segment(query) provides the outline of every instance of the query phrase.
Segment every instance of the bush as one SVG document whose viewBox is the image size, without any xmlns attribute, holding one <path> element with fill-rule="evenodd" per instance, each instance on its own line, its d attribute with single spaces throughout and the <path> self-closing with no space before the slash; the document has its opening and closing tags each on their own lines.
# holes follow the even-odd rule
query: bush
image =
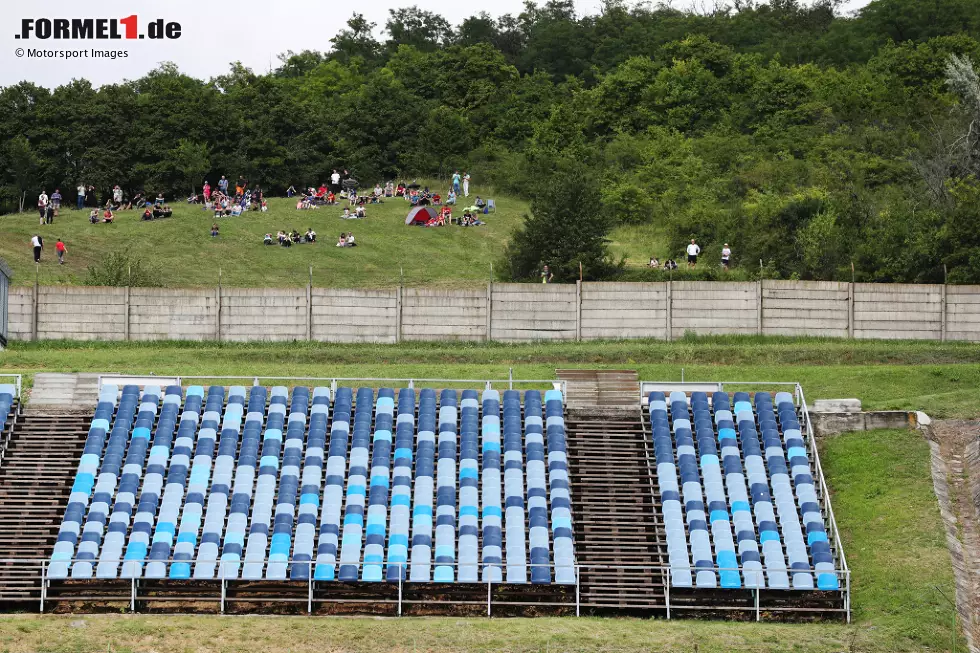
<svg viewBox="0 0 980 653">
<path fill-rule="evenodd" d="M 89 265 L 87 272 L 86 285 L 123 287 L 127 286 L 136 287 L 159 286 L 155 275 L 152 270 L 139 256 L 126 251 L 109 252 L 98 264 Z"/>
</svg>

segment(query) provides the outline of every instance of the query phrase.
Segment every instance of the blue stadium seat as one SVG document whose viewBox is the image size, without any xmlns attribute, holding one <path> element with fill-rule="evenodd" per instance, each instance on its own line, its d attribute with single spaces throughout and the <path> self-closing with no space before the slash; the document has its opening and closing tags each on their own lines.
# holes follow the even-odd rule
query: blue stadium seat
<svg viewBox="0 0 980 653">
<path fill-rule="evenodd" d="M 557 390 L 548 390 L 545 395 L 545 423 L 548 453 L 547 457 L 548 463 L 555 574 L 555 582 L 562 584 L 574 584 L 576 580 L 571 515 L 565 436 L 563 401 L 562 393 Z"/>
</svg>

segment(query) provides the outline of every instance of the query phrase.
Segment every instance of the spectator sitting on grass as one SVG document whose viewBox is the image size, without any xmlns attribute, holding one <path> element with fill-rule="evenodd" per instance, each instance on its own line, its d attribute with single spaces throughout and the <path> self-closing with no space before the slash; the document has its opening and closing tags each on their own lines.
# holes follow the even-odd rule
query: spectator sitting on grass
<svg viewBox="0 0 980 653">
<path fill-rule="evenodd" d="M 663 268 L 664 270 L 671 271 L 676 270 L 678 266 L 673 259 L 669 259 L 664 263 Z"/>
<path fill-rule="evenodd" d="M 98 209 L 92 209 L 89 216 L 89 220 L 91 224 L 95 224 L 99 222 L 99 213 Z"/>
<path fill-rule="evenodd" d="M 211 231 L 211 237 L 213 238 L 218 237 L 219 233 L 219 227 L 217 223 L 216 222 L 212 224 Z"/>
<path fill-rule="evenodd" d="M 163 205 L 165 202 L 164 194 L 161 191 L 156 197 L 155 202 L 153 202 L 157 205 Z"/>
<path fill-rule="evenodd" d="M 271 233 L 266 233 L 263 239 L 263 244 L 266 245 L 272 245 L 273 243 L 273 238 Z"/>
<path fill-rule="evenodd" d="M 647 267 L 654 269 L 656 269 L 660 267 L 659 260 L 655 257 L 651 257 L 648 262 Z"/>
<path fill-rule="evenodd" d="M 355 217 L 360 218 L 365 218 L 366 216 L 366 211 L 364 206 L 362 205 L 358 205 L 356 209 L 355 216 Z"/>
<path fill-rule="evenodd" d="M 156 216 L 154 216 L 155 210 L 151 211 L 150 208 L 146 208 L 143 213 L 141 219 L 146 221 L 151 220 Z"/>
<path fill-rule="evenodd" d="M 346 247 L 357 247 L 353 232 L 348 232 L 346 239 Z"/>
<path fill-rule="evenodd" d="M 336 244 L 336 247 L 346 247 L 347 245 L 347 234 L 342 232 Z"/>
<path fill-rule="evenodd" d="M 114 215 L 111 209 L 107 208 L 103 214 L 103 223 L 108 224 L 113 223 Z"/>
<path fill-rule="evenodd" d="M 474 205 L 480 208 L 483 208 L 486 204 L 484 200 L 478 195 L 477 195 L 475 200 Z"/>
<path fill-rule="evenodd" d="M 305 235 L 305 239 L 307 243 L 316 243 L 316 234 L 310 226 Z"/>
<path fill-rule="evenodd" d="M 281 230 L 280 229 L 277 233 L 277 242 L 281 245 L 282 245 L 285 238 L 285 233 Z"/>
<path fill-rule="evenodd" d="M 237 217 L 241 215 L 243 210 L 242 205 L 236 202 L 231 210 L 231 217 Z"/>
<path fill-rule="evenodd" d="M 290 240 L 294 243 L 298 244 L 302 242 L 301 236 L 298 231 L 294 229 L 290 235 Z"/>
<path fill-rule="evenodd" d="M 345 207 L 342 215 L 342 219 L 352 219 L 356 217 L 352 215 L 349 208 Z"/>
</svg>

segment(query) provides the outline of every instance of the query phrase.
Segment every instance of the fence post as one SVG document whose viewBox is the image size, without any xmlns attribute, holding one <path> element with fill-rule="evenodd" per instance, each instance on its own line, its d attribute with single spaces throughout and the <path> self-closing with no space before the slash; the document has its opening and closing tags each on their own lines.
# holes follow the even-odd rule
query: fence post
<svg viewBox="0 0 980 653">
<path fill-rule="evenodd" d="M 125 300 L 125 311 L 124 334 L 124 340 L 128 342 L 131 337 L 131 328 L 130 324 L 131 320 L 131 313 L 130 302 L 131 290 L 129 284 L 125 288 L 125 292 L 124 296 Z"/>
<path fill-rule="evenodd" d="M 215 299 L 216 309 L 216 321 L 215 340 L 220 343 L 221 340 L 222 322 L 221 318 L 222 304 L 222 297 L 220 281 L 216 289 Z"/>
<path fill-rule="evenodd" d="M 492 335 L 492 305 L 493 283 L 492 281 L 487 284 L 486 303 L 486 335 L 485 340 L 490 342 Z"/>
<path fill-rule="evenodd" d="M 761 621 L 760 606 L 760 588 L 756 586 L 755 591 L 755 602 L 756 622 Z"/>
<path fill-rule="evenodd" d="M 47 583 L 46 572 L 46 560 L 42 560 L 41 571 L 41 578 L 42 582 L 41 586 L 40 605 L 40 613 L 44 612 L 44 606 L 46 598 Z"/>
<path fill-rule="evenodd" d="M 403 586 L 403 576 L 405 571 L 403 565 L 399 562 L 398 577 L 398 616 L 402 616 L 402 608 Z"/>
<path fill-rule="evenodd" d="M 576 584 L 575 588 L 576 610 L 576 617 L 580 617 L 580 569 L 578 563 L 575 566 L 575 580 Z"/>
<path fill-rule="evenodd" d="M 847 299 L 848 315 L 847 337 L 852 339 L 855 337 L 854 332 L 855 313 L 854 309 L 855 301 L 855 284 L 853 281 L 848 284 L 848 295 Z"/>
<path fill-rule="evenodd" d="M 396 344 L 402 341 L 403 309 L 403 288 L 400 284 L 397 288 L 396 292 L 395 339 Z"/>
<path fill-rule="evenodd" d="M 487 584 L 488 589 L 487 596 L 487 616 L 490 617 L 491 615 L 491 593 L 492 581 L 488 579 Z"/>
<path fill-rule="evenodd" d="M 582 281 L 577 279 L 576 284 L 576 332 L 575 341 L 581 341 L 582 313 Z"/>
<path fill-rule="evenodd" d="M 669 342 L 672 340 L 672 280 L 669 280 L 666 284 L 666 321 L 665 340 Z"/>
<path fill-rule="evenodd" d="M 941 331 L 940 338 L 942 342 L 945 342 L 947 337 L 947 288 L 945 282 L 941 287 L 941 295 L 940 299 L 941 307 Z"/>
<path fill-rule="evenodd" d="M 135 577 L 131 579 L 131 595 L 130 608 L 131 612 L 135 612 L 136 594 L 136 579 Z"/>
<path fill-rule="evenodd" d="M 36 268 L 36 274 L 32 293 L 31 320 L 31 337 L 32 341 L 38 341 L 38 335 L 39 297 L 39 287 Z"/>
<path fill-rule="evenodd" d="M 760 278 L 757 285 L 757 335 L 764 335 L 764 327 L 763 323 L 764 317 L 764 292 L 763 285 L 764 281 Z"/>
<path fill-rule="evenodd" d="M 308 568 L 308 614 L 312 614 L 313 586 L 314 579 L 313 564 L 312 560 L 307 562 Z"/>
<path fill-rule="evenodd" d="M 671 574 L 671 570 L 667 568 L 665 575 L 666 582 L 665 589 L 666 615 L 666 619 L 669 620 L 671 619 L 670 603 L 670 592 Z"/>
<path fill-rule="evenodd" d="M 221 586 L 220 609 L 220 615 L 225 613 L 226 587 L 226 578 L 223 572 L 221 580 Z"/>
<path fill-rule="evenodd" d="M 306 294 L 306 337 L 307 341 L 312 341 L 312 282 L 313 268 L 310 264 L 309 271 L 309 280 L 307 285 Z"/>
</svg>

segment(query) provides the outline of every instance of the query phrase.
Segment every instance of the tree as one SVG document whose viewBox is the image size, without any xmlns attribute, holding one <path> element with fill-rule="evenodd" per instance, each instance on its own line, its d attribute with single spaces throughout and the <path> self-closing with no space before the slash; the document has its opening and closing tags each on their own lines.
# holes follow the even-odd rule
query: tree
<svg viewBox="0 0 980 653">
<path fill-rule="evenodd" d="M 410 45 L 422 51 L 432 51 L 449 42 L 453 33 L 449 22 L 441 15 L 412 6 L 407 8 L 397 9 L 389 9 L 389 18 L 386 22 L 385 29 L 389 36 L 386 46 L 389 53 L 395 52 L 400 45 Z"/>
<path fill-rule="evenodd" d="M 192 195 L 195 191 L 196 185 L 210 169 L 210 153 L 207 144 L 194 142 L 187 139 L 180 139 L 177 146 L 172 152 L 172 157 L 174 165 L 190 189 Z"/>
<path fill-rule="evenodd" d="M 513 235 L 506 249 L 504 266 L 505 276 L 518 281 L 533 281 L 537 279 L 543 265 L 548 265 L 558 282 L 570 282 L 578 279 L 580 263 L 586 280 L 596 280 L 608 277 L 616 268 L 609 256 L 607 234 L 611 224 L 601 207 L 599 193 L 595 184 L 582 182 L 595 177 L 593 171 L 580 160 L 568 157 L 556 161 L 548 183 L 540 186 L 531 200 L 530 214 L 525 216 L 524 223 Z"/>
<path fill-rule="evenodd" d="M 342 30 L 330 40 L 333 45 L 331 57 L 339 62 L 347 64 L 358 58 L 370 64 L 374 63 L 380 52 L 380 45 L 373 35 L 373 31 L 376 27 L 376 23 L 370 22 L 362 14 L 355 12 L 347 22 L 347 28 Z"/>
<path fill-rule="evenodd" d="M 19 212 L 23 213 L 26 192 L 37 184 L 36 178 L 39 161 L 26 137 L 20 135 L 13 138 L 7 145 L 8 172 L 13 180 L 13 185 L 17 192 Z"/>
</svg>

